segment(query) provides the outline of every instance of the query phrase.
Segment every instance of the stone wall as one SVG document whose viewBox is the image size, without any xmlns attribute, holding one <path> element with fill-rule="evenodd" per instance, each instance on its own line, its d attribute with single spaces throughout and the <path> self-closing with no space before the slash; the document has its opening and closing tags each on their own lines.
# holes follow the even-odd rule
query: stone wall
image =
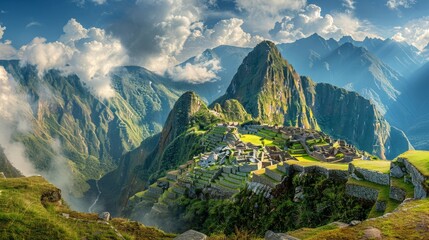
<svg viewBox="0 0 429 240">
<path fill-rule="evenodd" d="M 398 158 L 398 162 L 403 162 L 407 171 L 411 176 L 412 180 L 412 184 L 414 185 L 414 198 L 419 199 L 425 198 L 429 196 L 428 190 L 425 186 L 425 181 L 429 180 L 421 174 L 407 159 L 402 158 Z"/>
<path fill-rule="evenodd" d="M 390 189 L 389 196 L 390 198 L 401 202 L 405 200 L 406 196 L 406 192 L 403 189 L 391 186 L 390 185 Z"/>
<path fill-rule="evenodd" d="M 378 197 L 378 191 L 375 189 L 369 188 L 362 186 L 351 184 L 346 184 L 346 194 L 358 198 L 372 201 L 376 202 Z"/>
<path fill-rule="evenodd" d="M 375 171 L 373 171 L 357 167 L 352 164 L 349 164 L 349 168 L 350 174 L 354 173 L 360 177 L 364 177 L 362 178 L 364 179 L 371 182 L 382 185 L 387 185 L 387 187 L 390 183 L 390 177 L 388 173 L 386 173 L 386 174 Z M 358 174 L 355 173 L 357 172 Z"/>
</svg>

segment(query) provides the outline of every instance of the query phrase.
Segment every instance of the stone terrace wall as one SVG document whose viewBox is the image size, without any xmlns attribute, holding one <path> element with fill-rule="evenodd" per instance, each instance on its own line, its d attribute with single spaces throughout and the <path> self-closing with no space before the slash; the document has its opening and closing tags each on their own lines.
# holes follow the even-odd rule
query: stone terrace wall
<svg viewBox="0 0 429 240">
<path fill-rule="evenodd" d="M 405 166 L 407 171 L 411 176 L 412 180 L 412 184 L 414 185 L 414 198 L 419 199 L 425 198 L 429 196 L 428 190 L 425 186 L 425 182 L 429 179 L 428 178 L 424 176 L 419 172 L 417 168 L 416 168 L 406 159 L 402 158 L 398 158 L 398 162 L 403 162 Z"/>
<path fill-rule="evenodd" d="M 346 194 L 357 198 L 364 199 L 372 201 L 377 201 L 378 195 L 378 191 L 375 189 L 369 188 L 362 186 L 351 184 L 347 184 L 346 187 Z"/>
</svg>

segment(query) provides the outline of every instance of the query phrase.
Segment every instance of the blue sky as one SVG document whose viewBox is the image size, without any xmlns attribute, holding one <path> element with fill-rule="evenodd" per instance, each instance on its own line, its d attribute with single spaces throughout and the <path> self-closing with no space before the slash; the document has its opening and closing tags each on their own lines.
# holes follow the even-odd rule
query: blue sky
<svg viewBox="0 0 429 240">
<path fill-rule="evenodd" d="M 424 0 L 212 0 L 33 0 L 2 0 L 0 4 L 0 46 L 0 58 L 5 58 L 5 51 L 10 55 L 19 53 L 21 47 L 27 45 L 36 37 L 43 37 L 47 41 L 37 40 L 38 45 L 43 46 L 58 40 L 66 47 L 75 49 L 80 45 L 67 43 L 59 39 L 64 32 L 63 27 L 68 25 L 71 33 L 80 29 L 84 32 L 79 38 L 89 42 L 94 40 L 84 34 L 90 33 L 90 28 L 96 28 L 105 31 L 106 39 L 96 39 L 102 43 L 111 43 L 115 39 L 119 40 L 127 55 L 128 63 L 144 66 L 158 72 L 163 72 L 166 68 L 201 52 L 207 48 L 212 48 L 222 44 L 251 47 L 263 39 L 269 39 L 278 42 L 291 42 L 303 37 L 307 37 L 315 32 L 324 37 L 338 39 L 342 36 L 349 35 L 358 40 L 368 37 L 394 38 L 399 41 L 406 41 L 422 50 L 429 41 L 429 1 Z"/>
</svg>

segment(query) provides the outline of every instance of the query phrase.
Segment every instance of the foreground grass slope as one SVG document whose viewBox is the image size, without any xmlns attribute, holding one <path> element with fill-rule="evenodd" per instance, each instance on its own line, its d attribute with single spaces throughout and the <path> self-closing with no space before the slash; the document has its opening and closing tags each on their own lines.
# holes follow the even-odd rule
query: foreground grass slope
<svg viewBox="0 0 429 240">
<path fill-rule="evenodd" d="M 60 192 L 57 188 L 41 177 L 28 177 L 26 178 L 16 178 L 0 179 L 0 239 L 154 239 L 172 239 L 174 235 L 166 234 L 154 228 L 149 228 L 137 223 L 122 219 L 114 219 L 109 222 L 99 221 L 96 214 L 88 214 L 71 211 L 65 203 L 61 200 L 57 202 L 42 201 L 42 194 Z"/>
</svg>

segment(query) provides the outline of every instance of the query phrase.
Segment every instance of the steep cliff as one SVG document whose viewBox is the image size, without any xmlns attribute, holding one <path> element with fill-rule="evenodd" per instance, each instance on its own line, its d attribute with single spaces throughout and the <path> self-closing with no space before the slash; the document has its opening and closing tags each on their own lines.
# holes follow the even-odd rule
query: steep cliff
<svg viewBox="0 0 429 240">
<path fill-rule="evenodd" d="M 252 116 L 252 117 L 267 123 L 278 124 L 311 128 L 318 128 L 316 120 L 313 117 L 312 111 L 306 104 L 305 96 L 299 76 L 288 62 L 282 58 L 274 43 L 267 41 L 263 41 L 255 47 L 243 61 L 226 92 L 226 94 L 214 102 L 223 104 L 228 99 L 237 99 Z"/>
<path fill-rule="evenodd" d="M 0 172 L 2 172 L 6 178 L 10 178 L 21 177 L 22 175 L 22 173 L 13 166 L 7 158 L 2 147 L 0 145 Z"/>
</svg>

